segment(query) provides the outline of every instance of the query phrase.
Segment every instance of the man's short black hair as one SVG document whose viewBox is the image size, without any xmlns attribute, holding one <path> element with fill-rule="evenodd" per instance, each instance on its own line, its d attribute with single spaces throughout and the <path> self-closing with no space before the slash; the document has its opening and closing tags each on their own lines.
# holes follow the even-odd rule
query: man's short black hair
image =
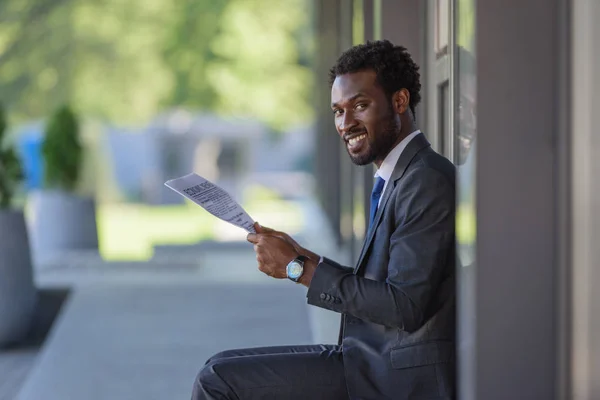
<svg viewBox="0 0 600 400">
<path fill-rule="evenodd" d="M 390 99 L 395 92 L 402 89 L 407 89 L 410 95 L 409 105 L 414 117 L 416 107 L 421 100 L 420 91 L 421 87 L 420 80 L 419 67 L 413 60 L 405 47 L 393 45 L 389 40 L 378 40 L 355 46 L 344 52 L 330 70 L 330 87 L 337 76 L 367 70 L 374 70 L 377 75 L 377 82 L 383 89 Z"/>
</svg>

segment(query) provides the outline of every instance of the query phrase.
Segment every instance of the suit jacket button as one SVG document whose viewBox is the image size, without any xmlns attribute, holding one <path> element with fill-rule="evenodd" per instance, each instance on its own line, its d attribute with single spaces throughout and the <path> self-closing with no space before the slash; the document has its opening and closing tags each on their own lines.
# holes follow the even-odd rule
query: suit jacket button
<svg viewBox="0 0 600 400">
<path fill-rule="evenodd" d="M 327 295 L 325 293 L 321 293 L 320 295 L 320 299 L 323 300 L 325 300 Z"/>
</svg>

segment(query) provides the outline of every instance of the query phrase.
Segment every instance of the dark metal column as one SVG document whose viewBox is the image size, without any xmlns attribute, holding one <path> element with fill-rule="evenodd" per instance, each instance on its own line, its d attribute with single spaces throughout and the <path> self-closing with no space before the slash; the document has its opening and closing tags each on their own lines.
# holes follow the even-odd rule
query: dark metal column
<svg viewBox="0 0 600 400">
<path fill-rule="evenodd" d="M 569 134 L 561 129 L 561 117 L 569 110 L 562 97 L 561 85 L 568 78 L 559 67 L 566 50 L 559 45 L 563 15 L 559 11 L 563 0 L 479 0 L 476 5 L 477 101 L 477 161 L 476 184 L 477 212 L 477 264 L 475 272 L 475 380 L 475 398 L 488 400 L 523 399 L 556 399 L 558 347 L 557 325 L 561 300 L 557 295 L 557 278 L 559 269 L 560 211 L 563 207 L 558 195 L 560 171 L 565 165 L 560 163 L 559 137 Z"/>
<path fill-rule="evenodd" d="M 333 229 L 339 240 L 341 239 L 340 227 L 341 221 L 341 213 L 340 162 L 339 141 L 332 120 L 330 110 L 330 91 L 328 83 L 328 71 L 338 57 L 340 48 L 340 7 L 343 1 L 339 0 L 322 1 L 314 0 L 314 4 L 316 40 L 315 93 L 317 143 L 316 167 L 316 175 L 318 195 Z"/>
<path fill-rule="evenodd" d="M 381 38 L 389 40 L 395 44 L 402 45 L 407 48 L 414 60 L 419 65 L 423 65 L 423 31 L 425 22 L 423 17 L 422 2 L 418 0 L 398 0 L 396 1 L 381 1 Z"/>
</svg>

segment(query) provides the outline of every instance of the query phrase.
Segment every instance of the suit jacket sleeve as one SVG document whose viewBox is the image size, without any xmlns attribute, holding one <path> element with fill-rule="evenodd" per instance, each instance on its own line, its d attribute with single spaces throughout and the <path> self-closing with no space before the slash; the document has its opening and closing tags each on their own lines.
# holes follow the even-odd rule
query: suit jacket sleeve
<svg viewBox="0 0 600 400">
<path fill-rule="evenodd" d="M 326 258 L 317 267 L 307 294 L 309 304 L 350 315 L 363 320 L 412 332 L 422 326 L 428 305 L 449 265 L 449 257 L 453 257 L 454 236 L 455 196 L 454 185 L 438 171 L 427 167 L 410 170 L 397 184 L 387 207 L 394 206 L 395 229 L 390 239 L 390 253 L 386 281 L 375 281 L 356 275 L 350 270 Z"/>
</svg>

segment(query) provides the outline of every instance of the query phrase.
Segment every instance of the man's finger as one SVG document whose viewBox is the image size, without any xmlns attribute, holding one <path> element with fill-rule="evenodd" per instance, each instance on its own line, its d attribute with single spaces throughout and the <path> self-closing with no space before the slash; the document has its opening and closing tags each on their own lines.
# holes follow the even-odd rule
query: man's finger
<svg viewBox="0 0 600 400">
<path fill-rule="evenodd" d="M 274 230 L 274 229 L 262 226 L 257 223 L 255 223 L 255 228 L 258 234 L 267 234 L 278 237 L 281 239 L 291 242 L 293 242 L 293 239 L 287 234 L 283 232 Z"/>
<path fill-rule="evenodd" d="M 264 232 L 288 241 L 293 241 L 293 240 L 287 233 L 280 231 L 275 230 L 270 228 L 264 228 L 263 226 Z"/>
<path fill-rule="evenodd" d="M 259 235 L 251 233 L 250 232 L 247 236 L 247 241 L 254 244 L 258 243 Z"/>
</svg>

